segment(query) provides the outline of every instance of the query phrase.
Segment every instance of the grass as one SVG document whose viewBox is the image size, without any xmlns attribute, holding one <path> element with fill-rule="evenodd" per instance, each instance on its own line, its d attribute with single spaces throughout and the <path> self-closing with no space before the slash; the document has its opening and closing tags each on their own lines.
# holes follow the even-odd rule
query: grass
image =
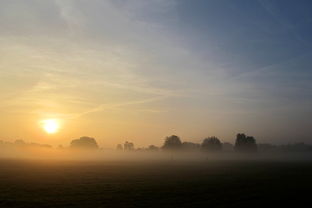
<svg viewBox="0 0 312 208">
<path fill-rule="evenodd" d="M 141 162 L 89 162 L 67 161 L 0 160 L 0 207 L 36 207 L 40 208 L 51 207 L 172 207 L 267 207 L 273 204 L 282 205 L 298 205 L 308 201 L 312 183 L 312 165 L 309 161 L 301 162 L 245 161 L 214 161 L 185 163 L 179 162 L 155 162 L 150 164 Z"/>
</svg>

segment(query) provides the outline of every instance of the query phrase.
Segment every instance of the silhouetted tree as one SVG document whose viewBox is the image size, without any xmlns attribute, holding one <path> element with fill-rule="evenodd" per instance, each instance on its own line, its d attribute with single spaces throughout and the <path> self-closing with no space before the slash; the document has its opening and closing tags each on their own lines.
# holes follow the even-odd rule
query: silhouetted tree
<svg viewBox="0 0 312 208">
<path fill-rule="evenodd" d="M 198 150 L 200 148 L 200 144 L 189 142 L 183 142 L 182 145 L 182 149 L 187 151 L 191 151 Z"/>
<path fill-rule="evenodd" d="M 209 137 L 205 139 L 204 139 L 201 145 L 202 150 L 206 151 L 210 151 L 214 152 L 221 151 L 222 149 L 222 144 L 218 138 L 216 137 Z"/>
<path fill-rule="evenodd" d="M 134 144 L 131 142 L 126 141 L 124 144 L 124 151 L 130 151 L 134 150 Z"/>
<path fill-rule="evenodd" d="M 164 144 L 162 148 L 165 150 L 176 150 L 181 149 L 182 145 L 182 143 L 179 137 L 175 135 L 173 135 L 169 137 L 166 137 Z"/>
<path fill-rule="evenodd" d="M 158 151 L 159 149 L 160 148 L 154 145 L 150 145 L 147 149 L 149 151 Z"/>
<path fill-rule="evenodd" d="M 123 148 L 121 144 L 118 144 L 116 148 L 116 150 L 121 151 L 123 150 Z"/>
<path fill-rule="evenodd" d="M 81 137 L 78 139 L 72 140 L 70 144 L 70 147 L 74 148 L 89 149 L 98 149 L 98 145 L 95 139 L 94 138 L 83 136 L 85 137 Z"/>
<path fill-rule="evenodd" d="M 255 152 L 257 151 L 257 147 L 256 140 L 251 136 L 247 136 L 244 134 L 237 134 L 235 145 L 235 150 L 239 152 Z"/>
</svg>

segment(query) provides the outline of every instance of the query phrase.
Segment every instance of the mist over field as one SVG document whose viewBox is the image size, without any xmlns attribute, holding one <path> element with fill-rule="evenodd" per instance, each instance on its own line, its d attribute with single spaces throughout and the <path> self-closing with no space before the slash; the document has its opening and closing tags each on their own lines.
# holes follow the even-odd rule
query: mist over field
<svg viewBox="0 0 312 208">
<path fill-rule="evenodd" d="M 229 143 L 221 144 L 218 138 L 214 137 L 207 138 L 203 140 L 202 144 L 198 144 L 189 142 L 181 142 L 179 137 L 173 135 L 166 138 L 163 147 L 158 147 L 151 145 L 147 148 L 135 148 L 133 143 L 126 141 L 123 145 L 118 144 L 116 149 L 105 149 L 98 146 L 95 139 L 90 137 L 83 137 L 73 140 L 69 146 L 65 147 L 61 146 L 55 147 L 45 144 L 27 143 L 22 140 L 17 140 L 13 143 L 3 141 L 0 145 L 0 158 L 5 159 L 47 160 L 82 161 L 107 161 L 111 162 L 116 161 L 143 162 L 149 163 L 158 162 L 186 162 L 225 161 L 233 161 L 237 160 L 248 161 L 258 160 L 287 161 L 305 160 L 310 161 L 312 158 L 312 146 L 302 143 L 284 145 L 256 144 L 257 149 L 239 148 L 238 140 L 242 134 L 238 134 L 235 146 Z M 216 141 L 220 143 L 213 143 Z"/>
<path fill-rule="evenodd" d="M 200 144 L 183 141 L 176 135 L 166 137 L 161 147 L 151 145 L 146 148 L 136 148 L 132 142 L 128 141 L 117 145 L 116 149 L 106 149 L 99 147 L 95 138 L 85 136 L 72 140 L 68 146 L 53 147 L 46 144 L 29 143 L 19 140 L 12 142 L 1 142 L 0 149 L 0 207 L 102 207 L 201 207 L 205 206 L 220 207 L 250 207 L 251 203 L 255 207 L 264 207 L 268 205 L 289 206 L 302 206 L 310 200 L 304 196 L 310 191 L 312 180 L 312 150 L 311 145 L 300 143 L 284 145 L 257 144 L 255 137 L 239 133 L 236 137 L 235 144 L 223 143 L 216 137 L 207 137 Z"/>
<path fill-rule="evenodd" d="M 268 155 L 264 156 L 250 155 L 239 156 L 235 154 L 226 153 L 222 155 L 214 153 L 209 154 L 195 153 L 179 153 L 172 155 L 168 153 L 144 153 L 134 152 L 128 153 L 104 152 L 80 153 L 67 150 L 45 150 L 41 152 L 25 152 L 17 157 L 5 158 L 0 158 L 0 207 L 158 207 L 200 207 L 204 206 L 221 207 L 250 207 L 251 203 L 255 207 L 264 207 L 268 205 L 287 206 L 305 206 L 309 201 L 308 193 L 311 187 L 311 177 L 312 172 L 311 157 L 299 156 L 294 153 L 287 155 L 272 156 Z M 56 152 L 60 155 L 55 157 Z"/>
</svg>

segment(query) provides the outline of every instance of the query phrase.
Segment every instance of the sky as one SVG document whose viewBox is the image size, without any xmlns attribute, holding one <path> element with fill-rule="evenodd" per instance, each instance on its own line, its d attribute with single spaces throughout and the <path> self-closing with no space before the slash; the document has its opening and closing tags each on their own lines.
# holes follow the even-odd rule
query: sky
<svg viewBox="0 0 312 208">
<path fill-rule="evenodd" d="M 291 1 L 287 0 L 96 0 L 27 0 L 0 0 L 0 139 L 11 141 L 21 139 L 31 142 L 68 145 L 71 140 L 84 136 L 94 137 L 102 147 L 111 148 L 125 141 L 132 141 L 136 147 L 144 147 L 150 144 L 161 145 L 165 137 L 174 134 L 179 135 L 183 141 L 201 142 L 207 136 L 217 136 L 221 141 L 234 143 L 236 133 L 242 132 L 255 137 L 259 143 L 273 143 L 312 142 L 312 2 L 308 0 Z M 46 134 L 40 125 L 44 119 L 57 119 L 60 123 L 60 131 L 54 134 Z"/>
</svg>

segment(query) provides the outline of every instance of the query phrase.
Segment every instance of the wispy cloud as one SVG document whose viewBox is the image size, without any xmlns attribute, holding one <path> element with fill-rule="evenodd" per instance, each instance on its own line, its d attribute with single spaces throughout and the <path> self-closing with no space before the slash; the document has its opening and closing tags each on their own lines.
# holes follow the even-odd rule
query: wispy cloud
<svg viewBox="0 0 312 208">
<path fill-rule="evenodd" d="M 97 2 L 97 4 L 86 4 L 76 1 L 55 1 L 56 5 L 45 5 L 53 8 L 55 12 L 50 18 L 58 17 L 60 26 L 58 32 L 62 29 L 65 21 L 67 29 L 62 30 L 63 36 L 43 34 L 36 30 L 36 39 L 19 34 L 9 37 L 2 37 L 3 42 L 10 40 L 6 45 L 1 53 L 7 57 L 5 61 L 10 68 L 12 74 L 19 73 L 25 80 L 29 79 L 28 74 L 39 74 L 37 79 L 27 88 L 19 89 L 15 86 L 12 90 L 16 92 L 22 90 L 23 94 L 1 105 L 12 106 L 32 106 L 34 112 L 53 111 L 57 112 L 61 103 L 68 108 L 72 105 L 83 104 L 85 110 L 81 110 L 70 117 L 77 117 L 109 108 L 119 108 L 130 105 L 155 102 L 166 98 L 183 96 L 187 95 L 187 89 L 175 89 L 171 87 L 172 83 L 180 83 L 168 77 L 168 70 L 178 70 L 174 68 L 168 69 L 169 60 L 161 64 L 164 53 L 169 54 L 173 57 L 178 57 L 184 53 L 185 49 L 178 47 L 173 38 L 156 22 L 140 21 L 137 13 L 141 11 L 133 4 L 126 4 L 118 5 L 113 1 Z M 162 12 L 172 6 L 166 1 L 145 3 L 145 9 L 151 9 L 155 12 Z M 46 9 L 42 4 L 39 11 L 34 3 L 34 8 L 28 6 L 37 16 L 36 12 Z M 99 94 L 107 95 L 105 103 L 95 97 Z M 107 99 L 116 100 L 115 104 L 107 104 Z M 20 60 L 13 68 L 11 60 Z M 146 109 L 146 111 L 156 112 L 161 111 L 156 109 Z M 9 73 L 9 69 L 4 69 L 1 73 Z M 21 22 L 26 25 L 33 24 L 29 22 Z M 153 86 L 160 83 L 163 87 Z M 8 55 L 8 51 L 13 52 Z M 185 59 L 185 63 L 190 62 Z M 41 27 L 50 27 L 46 25 Z M 98 107 L 89 107 L 94 105 Z M 158 11 L 155 6 L 159 7 Z"/>
</svg>

